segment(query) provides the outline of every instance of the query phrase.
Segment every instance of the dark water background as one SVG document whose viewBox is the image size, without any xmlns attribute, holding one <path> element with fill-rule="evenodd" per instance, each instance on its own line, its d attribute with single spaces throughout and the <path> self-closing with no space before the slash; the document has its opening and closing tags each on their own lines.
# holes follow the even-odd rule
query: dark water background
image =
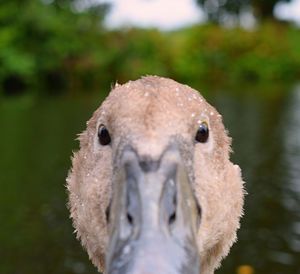
<svg viewBox="0 0 300 274">
<path fill-rule="evenodd" d="M 82 248 L 75 238 L 66 207 L 65 179 L 70 163 L 71 152 L 79 147 L 74 137 L 85 128 L 85 122 L 103 99 L 90 94 L 85 96 L 59 97 L 45 98 L 36 100 L 30 97 L 6 98 L 0 100 L 0 274 L 45 274 L 98 273 L 91 264 Z M 217 273 L 230 274 L 238 273 L 237 269 L 241 265 L 250 265 L 256 274 L 300 274 L 300 86 L 294 86 L 274 95 L 261 96 L 254 92 L 247 92 L 243 94 L 216 92 L 207 96 L 209 101 L 223 114 L 225 124 L 233 138 L 233 161 L 239 164 L 242 168 L 248 194 L 246 198 L 245 213 L 238 235 L 239 239 Z"/>
</svg>

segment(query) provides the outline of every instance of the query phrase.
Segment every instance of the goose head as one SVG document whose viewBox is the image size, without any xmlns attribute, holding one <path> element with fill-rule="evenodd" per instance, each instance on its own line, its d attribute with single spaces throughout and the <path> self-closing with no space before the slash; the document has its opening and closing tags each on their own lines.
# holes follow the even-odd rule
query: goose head
<svg viewBox="0 0 300 274">
<path fill-rule="evenodd" d="M 239 167 L 230 161 L 230 140 L 223 125 L 221 115 L 196 91 L 186 85 L 182 85 L 170 79 L 149 76 L 123 85 L 116 85 L 102 104 L 87 123 L 87 128 L 80 136 L 80 150 L 73 155 L 72 168 L 67 179 L 71 217 L 77 234 L 95 266 L 101 271 L 111 274 L 152 274 L 156 273 L 171 274 L 212 274 L 235 241 L 243 206 L 243 183 Z"/>
</svg>

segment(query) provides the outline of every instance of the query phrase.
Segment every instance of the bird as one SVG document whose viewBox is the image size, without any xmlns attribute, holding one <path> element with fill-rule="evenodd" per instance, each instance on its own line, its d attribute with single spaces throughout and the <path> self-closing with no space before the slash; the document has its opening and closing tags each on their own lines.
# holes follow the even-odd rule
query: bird
<svg viewBox="0 0 300 274">
<path fill-rule="evenodd" d="M 72 157 L 72 164 L 66 182 L 68 197 L 68 206 L 76 235 L 86 250 L 92 262 L 100 272 L 111 274 L 152 274 L 156 273 L 169 274 L 212 274 L 228 254 L 231 247 L 236 240 L 243 209 L 245 190 L 240 167 L 232 162 L 230 158 L 232 142 L 224 125 L 222 117 L 214 107 L 209 104 L 199 92 L 192 88 L 168 78 L 156 76 L 145 76 L 136 80 L 121 84 L 115 84 L 109 94 L 87 123 L 86 130 L 79 135 L 80 148 Z"/>
</svg>

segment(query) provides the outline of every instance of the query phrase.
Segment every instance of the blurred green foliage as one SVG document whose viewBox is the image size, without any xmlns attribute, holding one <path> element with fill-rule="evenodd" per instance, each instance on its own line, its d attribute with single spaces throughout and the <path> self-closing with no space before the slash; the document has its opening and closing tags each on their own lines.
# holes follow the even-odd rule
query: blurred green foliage
<svg viewBox="0 0 300 274">
<path fill-rule="evenodd" d="M 105 53 L 101 44 L 103 28 L 101 26 L 101 18 L 103 18 L 105 6 L 95 7 L 84 12 L 75 12 L 72 10 L 71 1 L 51 1 L 51 4 L 45 4 L 38 0 L 13 0 L 0 3 L 0 79 L 3 90 L 8 89 L 18 89 L 26 86 L 35 87 L 45 86 L 48 88 L 65 87 L 66 82 L 71 86 L 78 80 L 75 78 L 80 76 L 82 82 L 88 73 L 93 70 L 95 65 L 92 59 L 97 59 L 97 66 Z"/>
<path fill-rule="evenodd" d="M 300 30 L 287 24 L 273 21 L 266 21 L 253 30 L 234 28 L 230 29 L 210 24 L 196 26 L 172 32 L 162 32 L 152 29 L 126 29 L 111 31 L 106 30 L 102 23 L 107 6 L 93 7 L 84 11 L 74 11 L 73 1 L 56 1 L 46 4 L 36 0 L 15 0 L 3 2 L 0 6 L 0 80 L 2 93 L 10 94 L 16 90 L 37 91 L 41 93 L 48 91 L 55 92 L 59 91 L 69 92 L 107 88 L 116 81 L 122 82 L 148 74 L 154 74 L 170 77 L 194 86 L 205 85 L 224 85 L 250 82 L 254 83 L 295 81 L 300 78 Z"/>
</svg>

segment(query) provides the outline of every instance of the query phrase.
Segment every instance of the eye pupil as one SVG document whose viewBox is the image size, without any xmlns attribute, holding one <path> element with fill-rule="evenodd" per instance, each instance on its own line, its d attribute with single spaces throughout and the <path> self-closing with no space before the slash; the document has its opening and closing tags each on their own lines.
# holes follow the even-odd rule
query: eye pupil
<svg viewBox="0 0 300 274">
<path fill-rule="evenodd" d="M 201 123 L 198 129 L 196 134 L 195 139 L 198 142 L 205 143 L 208 139 L 209 135 L 209 131 L 207 123 L 203 122 L 204 123 Z"/>
<path fill-rule="evenodd" d="M 98 137 L 100 144 L 104 146 L 105 145 L 106 145 L 110 144 L 111 140 L 111 138 L 109 132 L 105 126 L 104 125 L 100 125 L 98 129 Z"/>
</svg>

